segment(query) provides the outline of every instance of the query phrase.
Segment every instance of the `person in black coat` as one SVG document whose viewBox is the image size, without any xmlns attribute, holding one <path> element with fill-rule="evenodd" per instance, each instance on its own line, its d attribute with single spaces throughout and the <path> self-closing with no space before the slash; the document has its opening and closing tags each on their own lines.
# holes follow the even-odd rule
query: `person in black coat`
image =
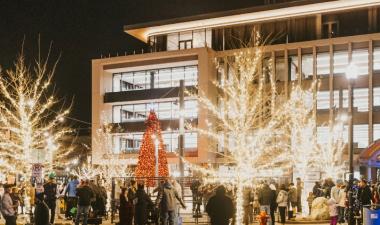
<svg viewBox="0 0 380 225">
<path fill-rule="evenodd" d="M 153 204 L 152 200 L 151 200 L 146 192 L 145 192 L 143 184 L 138 184 L 138 188 L 136 194 L 136 200 L 137 202 L 135 206 L 135 224 L 138 225 L 143 225 L 147 224 L 148 216 L 148 210 L 149 206 L 152 206 Z"/>
<path fill-rule="evenodd" d="M 49 218 L 49 209 L 47 205 L 44 200 L 44 195 L 45 194 L 41 193 L 37 195 L 36 203 L 34 213 L 34 217 L 35 225 L 50 225 Z"/>
<path fill-rule="evenodd" d="M 133 203 L 126 198 L 126 189 L 124 186 L 121 190 L 120 196 L 119 217 L 119 225 L 132 225 L 133 217 L 133 212 L 134 214 L 133 207 Z"/>
<path fill-rule="evenodd" d="M 370 188 L 367 184 L 367 181 L 363 179 L 362 179 L 360 183 L 360 187 L 359 191 L 360 195 L 360 201 L 362 206 L 369 205 L 371 204 L 372 194 Z"/>
<path fill-rule="evenodd" d="M 221 185 L 216 190 L 216 194 L 210 198 L 206 206 L 206 211 L 208 214 L 211 220 L 211 225 L 227 225 L 229 224 L 229 220 L 233 217 L 234 213 L 234 210 L 233 203 L 232 199 L 225 195 L 226 191 L 225 187 Z"/>
</svg>

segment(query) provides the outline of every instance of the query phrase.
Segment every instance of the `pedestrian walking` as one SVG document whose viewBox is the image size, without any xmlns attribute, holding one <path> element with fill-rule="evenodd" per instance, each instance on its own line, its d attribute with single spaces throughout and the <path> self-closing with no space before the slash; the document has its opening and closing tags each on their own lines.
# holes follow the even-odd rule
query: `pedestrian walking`
<svg viewBox="0 0 380 225">
<path fill-rule="evenodd" d="M 160 209 L 162 225 L 174 225 L 175 223 L 175 215 L 177 204 L 177 199 L 184 209 L 186 207 L 183 201 L 179 196 L 177 192 L 173 187 L 169 181 L 170 180 L 165 180 L 165 182 L 163 186 L 159 191 L 156 202 L 156 207 Z"/>
<path fill-rule="evenodd" d="M 270 184 L 269 186 L 272 192 L 272 198 L 270 202 L 270 213 L 271 221 L 272 225 L 275 225 L 275 212 L 277 209 L 277 204 L 276 200 L 277 196 L 276 186 L 274 184 Z"/>
<path fill-rule="evenodd" d="M 89 182 L 88 180 L 84 180 L 83 182 L 78 185 L 76 193 L 78 198 L 77 213 L 75 221 L 75 225 L 79 225 L 80 220 L 82 213 L 83 215 L 83 225 L 87 225 L 88 214 L 90 209 L 91 201 L 94 197 L 94 193 L 93 192 L 89 186 Z"/>
<path fill-rule="evenodd" d="M 76 191 L 77 187 L 79 184 L 78 177 L 76 176 L 72 176 L 70 181 L 67 185 L 64 191 L 64 193 L 63 195 L 65 200 L 66 206 L 65 214 L 65 218 L 69 220 L 72 219 L 72 216 L 70 212 L 73 207 L 76 207 L 77 203 L 77 198 Z"/>
<path fill-rule="evenodd" d="M 136 194 L 135 214 L 135 225 L 146 225 L 148 221 L 148 210 L 153 203 L 144 189 L 144 185 L 142 184 L 138 184 L 138 188 Z"/>
<path fill-rule="evenodd" d="M 276 200 L 278 207 L 280 215 L 280 223 L 285 224 L 286 218 L 286 210 L 288 203 L 288 193 L 284 184 L 283 183 L 280 187 L 280 190 L 277 196 Z"/>
<path fill-rule="evenodd" d="M 119 225 L 132 225 L 133 219 L 134 209 L 132 199 L 130 202 L 126 196 L 126 192 L 127 188 L 123 187 L 122 186 L 119 200 L 120 198 L 119 215 Z"/>
<path fill-rule="evenodd" d="M 209 216 L 211 221 L 211 225 L 227 225 L 229 224 L 229 220 L 233 217 L 235 211 L 233 205 L 232 199 L 227 196 L 226 195 L 226 191 L 225 187 L 221 185 L 221 186 L 217 187 L 216 190 L 216 194 L 210 198 L 206 206 L 206 212 L 207 212 Z"/>
<path fill-rule="evenodd" d="M 36 203 L 34 213 L 34 217 L 35 225 L 50 225 L 49 214 L 49 209 L 47 205 L 44 200 L 44 194 L 42 193 L 36 195 Z"/>
<path fill-rule="evenodd" d="M 44 195 L 45 201 L 50 211 L 50 223 L 53 224 L 54 224 L 55 216 L 56 204 L 58 189 L 57 185 L 55 181 L 55 173 L 50 173 L 48 178 L 48 182 L 43 185 L 44 189 Z"/>
<path fill-rule="evenodd" d="M 11 189 L 9 185 L 4 185 L 4 193 L 1 200 L 1 212 L 5 220 L 5 225 L 16 225 L 16 218 L 17 220 L 15 208 L 16 207 L 18 206 L 13 203 L 10 193 Z"/>
<path fill-rule="evenodd" d="M 329 207 L 330 223 L 330 225 L 336 225 L 338 220 L 338 213 L 336 201 L 332 198 L 330 198 L 327 202 L 327 203 Z"/>
<path fill-rule="evenodd" d="M 338 204 L 338 222 L 340 223 L 344 223 L 345 221 L 345 211 L 347 196 L 346 191 L 346 187 L 343 183 L 340 188 L 339 195 L 339 202 L 337 202 Z"/>
<path fill-rule="evenodd" d="M 297 204 L 297 190 L 295 186 L 294 187 L 294 183 L 290 183 L 289 188 L 288 194 L 289 204 L 289 211 L 293 211 L 293 217 L 295 217 Z"/>
<path fill-rule="evenodd" d="M 264 183 L 262 188 L 259 192 L 259 199 L 260 207 L 260 211 L 265 211 L 267 215 L 270 215 L 271 213 L 271 206 L 275 205 L 276 203 L 276 195 L 271 189 L 267 183 Z"/>
</svg>

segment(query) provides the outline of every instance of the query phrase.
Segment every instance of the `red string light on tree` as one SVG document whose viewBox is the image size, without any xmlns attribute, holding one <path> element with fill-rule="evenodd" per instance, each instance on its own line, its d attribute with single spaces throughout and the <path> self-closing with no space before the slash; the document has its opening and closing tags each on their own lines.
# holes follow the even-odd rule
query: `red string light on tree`
<svg viewBox="0 0 380 225">
<path fill-rule="evenodd" d="M 143 136 L 143 139 L 140 148 L 137 169 L 136 167 L 135 174 L 136 178 L 151 178 L 155 177 L 155 149 L 154 136 L 158 141 L 158 177 L 168 177 L 169 175 L 168 166 L 165 147 L 162 136 L 161 131 L 160 124 L 155 112 L 152 110 L 149 115 L 145 122 L 146 126 L 146 130 Z M 147 179 L 146 185 L 150 186 L 154 186 L 155 183 L 153 179 Z"/>
</svg>

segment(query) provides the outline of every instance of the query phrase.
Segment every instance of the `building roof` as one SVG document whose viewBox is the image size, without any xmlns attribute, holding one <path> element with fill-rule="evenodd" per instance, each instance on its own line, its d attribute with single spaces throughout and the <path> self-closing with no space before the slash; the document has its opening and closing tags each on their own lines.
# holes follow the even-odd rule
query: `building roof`
<svg viewBox="0 0 380 225">
<path fill-rule="evenodd" d="M 284 18 L 301 16 L 338 11 L 374 6 L 380 5 L 380 0 L 296 0 L 283 3 L 256 6 L 248 8 L 203 14 L 186 17 L 175 18 L 166 20 L 154 21 L 143 23 L 128 25 L 124 26 L 124 31 L 129 34 L 145 42 L 149 36 L 192 30 L 228 26 L 265 21 Z"/>
</svg>

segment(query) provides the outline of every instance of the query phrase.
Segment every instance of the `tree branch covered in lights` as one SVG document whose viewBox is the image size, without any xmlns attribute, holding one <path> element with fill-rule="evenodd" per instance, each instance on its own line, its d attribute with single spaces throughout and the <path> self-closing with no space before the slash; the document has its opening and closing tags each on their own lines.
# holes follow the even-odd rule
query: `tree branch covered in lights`
<svg viewBox="0 0 380 225">
<path fill-rule="evenodd" d="M 69 108 L 65 108 L 55 96 L 51 89 L 51 84 L 57 63 L 56 61 L 49 70 L 49 56 L 45 59 L 37 58 L 35 64 L 32 70 L 26 65 L 24 56 L 21 54 L 15 63 L 14 68 L 6 71 L 1 71 L 0 78 L 0 129 L 3 133 L 0 137 L 0 159 L 7 164 L 15 167 L 13 172 L 30 173 L 30 168 L 32 163 L 40 162 L 47 159 L 49 165 L 51 156 L 58 147 L 56 144 L 61 137 L 71 130 L 62 126 L 62 119 L 70 112 Z"/>
<path fill-rule="evenodd" d="M 201 108 L 208 111 L 208 129 L 193 127 L 189 124 L 187 126 L 202 135 L 208 136 L 214 143 L 218 143 L 224 147 L 223 151 L 215 152 L 216 154 L 223 155 L 232 172 L 228 174 L 223 174 L 211 169 L 201 169 L 194 165 L 187 163 L 193 170 L 197 170 L 205 174 L 210 174 L 215 177 L 214 181 L 218 180 L 223 183 L 227 180 L 236 186 L 236 195 L 237 205 L 236 224 L 242 224 L 243 206 L 243 187 L 252 185 L 253 181 L 272 165 L 282 161 L 284 156 L 283 141 L 283 132 L 282 127 L 287 123 L 284 119 L 286 114 L 280 106 L 285 103 L 286 97 L 282 103 L 277 92 L 272 66 L 272 60 L 264 60 L 264 47 L 260 45 L 260 37 L 256 35 L 257 40 L 254 44 L 231 56 L 216 59 L 217 68 L 221 74 L 219 82 L 213 82 L 219 91 L 217 103 L 201 90 L 193 96 L 198 98 Z"/>
</svg>

